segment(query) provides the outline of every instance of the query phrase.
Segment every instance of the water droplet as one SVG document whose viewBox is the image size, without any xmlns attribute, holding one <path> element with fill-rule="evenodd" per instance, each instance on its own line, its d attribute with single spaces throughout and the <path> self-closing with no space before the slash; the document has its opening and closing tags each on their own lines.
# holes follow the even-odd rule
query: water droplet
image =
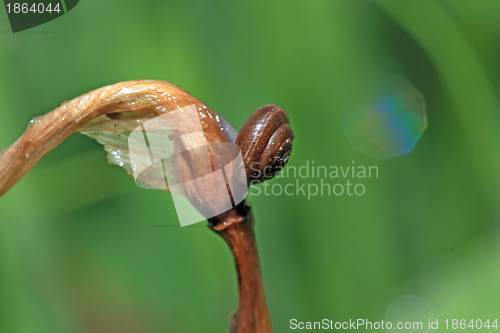
<svg viewBox="0 0 500 333">
<path fill-rule="evenodd" d="M 28 127 L 34 126 L 36 124 L 40 124 L 42 123 L 41 118 L 41 116 L 37 116 L 39 117 L 35 117 L 30 120 L 29 123 Z"/>
</svg>

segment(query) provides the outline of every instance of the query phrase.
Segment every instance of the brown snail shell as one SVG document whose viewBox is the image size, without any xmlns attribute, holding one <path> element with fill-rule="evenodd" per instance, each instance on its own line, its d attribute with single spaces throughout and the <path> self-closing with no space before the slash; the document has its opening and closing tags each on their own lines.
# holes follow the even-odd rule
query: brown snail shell
<svg viewBox="0 0 500 333">
<path fill-rule="evenodd" d="M 237 137 L 235 143 L 240 147 L 245 165 L 246 172 L 249 185 L 260 182 L 274 177 L 284 166 L 288 161 L 292 147 L 293 133 L 289 123 L 289 119 L 284 109 L 276 105 L 266 105 L 259 108 L 246 120 Z"/>
</svg>

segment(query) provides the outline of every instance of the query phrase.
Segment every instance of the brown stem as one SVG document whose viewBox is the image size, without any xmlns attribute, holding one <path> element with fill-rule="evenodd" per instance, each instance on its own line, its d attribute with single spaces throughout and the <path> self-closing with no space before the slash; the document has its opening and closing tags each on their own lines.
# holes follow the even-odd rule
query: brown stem
<svg viewBox="0 0 500 333">
<path fill-rule="evenodd" d="M 244 204 L 240 204 L 239 206 L 210 220 L 210 227 L 224 238 L 228 244 L 234 256 L 238 275 L 239 287 L 239 307 L 237 313 L 233 319 L 231 325 L 231 333 L 272 333 L 272 328 L 265 297 L 261 275 L 258 253 L 253 226 L 254 222 L 253 215 L 250 208 Z"/>
</svg>

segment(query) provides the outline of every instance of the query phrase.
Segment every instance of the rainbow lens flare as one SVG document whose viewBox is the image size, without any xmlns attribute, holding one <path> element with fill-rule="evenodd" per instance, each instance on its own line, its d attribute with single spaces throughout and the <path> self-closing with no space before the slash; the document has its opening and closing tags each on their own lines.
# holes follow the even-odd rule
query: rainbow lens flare
<svg viewBox="0 0 500 333">
<path fill-rule="evenodd" d="M 342 128 L 353 147 L 366 154 L 379 159 L 384 159 L 409 153 L 413 149 L 423 133 L 427 125 L 427 120 L 424 100 L 421 94 L 407 81 L 399 77 L 390 77 L 367 81 L 358 86 L 357 92 L 352 94 L 350 101 L 354 100 L 347 109 L 340 113 L 339 118 Z"/>
</svg>

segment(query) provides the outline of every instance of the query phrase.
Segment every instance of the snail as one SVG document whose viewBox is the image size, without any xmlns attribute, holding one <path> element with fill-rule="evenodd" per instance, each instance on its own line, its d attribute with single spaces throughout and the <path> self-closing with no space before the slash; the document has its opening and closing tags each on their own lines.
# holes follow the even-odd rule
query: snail
<svg viewBox="0 0 500 333">
<path fill-rule="evenodd" d="M 282 169 L 289 159 L 292 147 L 292 141 L 294 136 L 289 123 L 289 119 L 284 109 L 276 105 L 267 105 L 260 107 L 249 116 L 242 127 L 237 137 L 235 142 L 240 148 L 242 153 L 246 171 L 248 183 L 253 184 L 272 178 Z"/>
<path fill-rule="evenodd" d="M 8 190 L 46 154 L 75 131 L 95 139 L 104 146 L 109 163 L 120 166 L 135 178 L 137 184 L 142 187 L 166 190 L 183 195 L 207 219 L 243 203 L 248 190 L 248 186 L 274 177 L 288 161 L 292 146 L 293 135 L 286 112 L 280 106 L 268 105 L 259 108 L 249 116 L 238 134 L 226 120 L 186 91 L 166 81 L 134 80 L 115 84 L 97 89 L 66 102 L 51 112 L 32 120 L 23 135 L 12 145 L 0 153 L 0 197 Z M 168 135 L 153 135 L 147 140 L 146 133 L 165 130 L 172 129 Z M 156 120 L 170 117 L 167 127 Z M 164 144 L 171 140 L 170 151 L 176 154 L 168 154 Z M 142 150 L 132 156 L 134 146 L 142 146 Z M 130 139 L 135 131 L 138 136 L 131 146 Z M 241 159 L 238 155 L 241 149 Z"/>
</svg>

